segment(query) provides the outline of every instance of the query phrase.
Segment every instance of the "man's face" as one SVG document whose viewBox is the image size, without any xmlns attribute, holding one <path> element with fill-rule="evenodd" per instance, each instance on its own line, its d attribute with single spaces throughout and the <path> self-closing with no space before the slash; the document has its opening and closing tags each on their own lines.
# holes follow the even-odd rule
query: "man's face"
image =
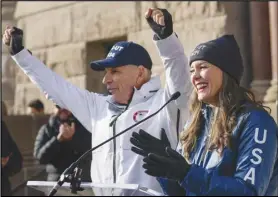
<svg viewBox="0 0 278 197">
<path fill-rule="evenodd" d="M 71 112 L 65 109 L 61 108 L 58 110 L 58 114 L 57 114 L 60 120 L 66 120 L 71 116 Z"/>
<path fill-rule="evenodd" d="M 37 109 L 32 107 L 28 107 L 27 110 L 27 114 L 29 115 L 33 115 L 31 116 L 42 114 L 42 112 L 38 110 Z"/>
<path fill-rule="evenodd" d="M 106 73 L 103 79 L 103 84 L 105 84 L 109 92 L 113 97 L 114 100 L 118 103 L 123 104 L 127 104 L 133 92 L 133 89 L 136 85 L 141 79 L 142 67 L 139 68 L 138 66 L 130 65 L 125 65 L 127 66 L 122 66 L 114 68 L 106 68 Z"/>
</svg>

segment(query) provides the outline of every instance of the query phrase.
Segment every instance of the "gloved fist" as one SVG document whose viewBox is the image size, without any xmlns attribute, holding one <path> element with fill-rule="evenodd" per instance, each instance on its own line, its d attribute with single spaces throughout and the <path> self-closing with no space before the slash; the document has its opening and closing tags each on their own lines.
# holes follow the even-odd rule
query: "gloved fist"
<svg viewBox="0 0 278 197">
<path fill-rule="evenodd" d="M 11 55 L 14 55 L 21 51 L 24 47 L 23 46 L 23 31 L 21 29 L 14 27 L 7 26 L 2 39 L 4 44 L 8 46 L 10 51 Z"/>
<path fill-rule="evenodd" d="M 177 152 L 169 147 L 166 148 L 167 157 L 158 155 L 153 153 L 151 153 L 146 157 L 142 160 L 146 163 L 143 164 L 143 168 L 147 170 L 144 172 L 151 176 L 160 177 L 169 179 L 181 182 L 183 180 L 190 168 L 190 166 L 183 157 L 182 155 L 181 155 Z"/>
<path fill-rule="evenodd" d="M 173 26 L 172 17 L 170 13 L 165 9 L 153 8 L 149 8 L 147 12 L 145 14 L 145 18 L 146 18 L 148 23 L 151 28 L 155 33 L 158 37 L 160 39 L 164 39 L 170 36 L 173 32 Z"/>
<path fill-rule="evenodd" d="M 167 146 L 170 146 L 170 143 L 168 139 L 164 129 L 162 127 L 161 132 L 161 140 L 154 137 L 143 130 L 141 129 L 140 128 L 139 133 L 133 132 L 132 134 L 132 138 L 131 136 L 130 141 L 134 146 L 130 149 L 135 153 L 141 155 L 145 157 L 150 153 L 154 153 L 163 156 L 167 156 L 165 150 Z"/>
</svg>

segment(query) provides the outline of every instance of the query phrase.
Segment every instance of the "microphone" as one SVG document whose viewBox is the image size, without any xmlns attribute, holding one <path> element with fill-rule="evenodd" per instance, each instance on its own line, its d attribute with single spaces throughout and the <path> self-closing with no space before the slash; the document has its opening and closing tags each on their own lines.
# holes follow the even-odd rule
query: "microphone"
<svg viewBox="0 0 278 197">
<path fill-rule="evenodd" d="M 60 177 L 61 177 L 54 187 L 53 187 L 48 196 L 53 196 L 62 185 L 64 182 L 64 175 L 68 173 L 80 164 L 83 159 L 87 157 L 91 152 L 102 146 L 112 140 L 125 133 L 139 124 L 140 124 L 145 121 L 159 113 L 167 104 L 174 100 L 175 100 L 180 97 L 181 93 L 179 92 L 175 92 L 168 101 L 155 112 L 152 114 L 141 120 L 117 134 L 94 147 L 93 147 L 87 151 L 74 162 L 62 173 Z"/>
<path fill-rule="evenodd" d="M 180 97 L 181 93 L 178 91 L 176 92 L 172 95 L 170 99 L 167 103 L 167 104 L 172 101 L 175 100 Z"/>
<path fill-rule="evenodd" d="M 54 187 L 53 187 L 48 196 L 54 196 L 54 195 L 63 184 L 65 180 L 64 179 L 65 177 L 64 176 L 65 170 L 60 177 L 60 178 Z"/>
</svg>

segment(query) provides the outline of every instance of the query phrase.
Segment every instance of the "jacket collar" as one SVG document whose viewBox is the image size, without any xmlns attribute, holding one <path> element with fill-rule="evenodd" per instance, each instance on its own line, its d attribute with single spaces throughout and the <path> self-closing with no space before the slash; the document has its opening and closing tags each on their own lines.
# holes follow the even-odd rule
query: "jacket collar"
<svg viewBox="0 0 278 197">
<path fill-rule="evenodd" d="M 118 111 L 122 112 L 128 108 L 130 106 L 136 105 L 136 104 L 147 101 L 150 97 L 151 97 L 161 88 L 161 84 L 160 77 L 158 76 L 153 76 L 149 81 L 142 85 L 142 86 L 139 90 L 134 87 L 134 91 L 133 95 L 129 104 L 121 104 L 117 103 L 113 100 L 112 96 L 108 96 L 107 101 L 109 104 L 109 109 L 113 111 Z"/>
<path fill-rule="evenodd" d="M 211 105 L 203 103 L 202 106 L 202 110 L 201 108 L 202 114 L 203 116 L 206 121 L 208 121 L 213 120 L 210 118 L 213 118 L 213 112 L 214 114 L 213 107 Z M 248 108 L 250 109 L 248 110 L 252 109 L 248 107 L 252 107 L 252 105 L 246 101 L 241 101 L 241 104 L 245 106 L 244 107 L 240 112 L 236 112 L 240 114 L 236 115 L 237 118 L 240 118 L 240 115 L 241 117 Z"/>
<path fill-rule="evenodd" d="M 58 120 L 57 116 L 53 115 L 52 114 L 49 118 L 48 122 L 49 126 L 53 127 L 57 125 L 58 124 Z"/>
<path fill-rule="evenodd" d="M 209 122 L 210 121 L 212 117 L 211 117 L 213 114 L 213 110 L 211 106 L 207 104 L 203 103 L 202 106 L 201 112 L 202 112 L 203 117 L 206 122 Z"/>
<path fill-rule="evenodd" d="M 139 103 L 144 102 L 146 101 L 156 93 L 161 87 L 161 83 L 160 78 L 159 76 L 154 76 L 156 77 L 153 77 L 138 90 L 139 89 L 134 88 L 134 91 L 133 96 L 129 105 L 130 106 L 132 106 Z"/>
</svg>

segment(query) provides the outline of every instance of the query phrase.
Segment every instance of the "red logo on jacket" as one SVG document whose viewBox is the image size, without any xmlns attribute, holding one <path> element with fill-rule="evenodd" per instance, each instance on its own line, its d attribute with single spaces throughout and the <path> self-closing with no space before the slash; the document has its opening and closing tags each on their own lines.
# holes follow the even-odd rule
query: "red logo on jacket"
<svg viewBox="0 0 278 197">
<path fill-rule="evenodd" d="M 137 122 L 143 119 L 148 112 L 148 110 L 141 110 L 136 112 L 135 112 L 133 116 L 133 120 L 136 122 Z"/>
</svg>

